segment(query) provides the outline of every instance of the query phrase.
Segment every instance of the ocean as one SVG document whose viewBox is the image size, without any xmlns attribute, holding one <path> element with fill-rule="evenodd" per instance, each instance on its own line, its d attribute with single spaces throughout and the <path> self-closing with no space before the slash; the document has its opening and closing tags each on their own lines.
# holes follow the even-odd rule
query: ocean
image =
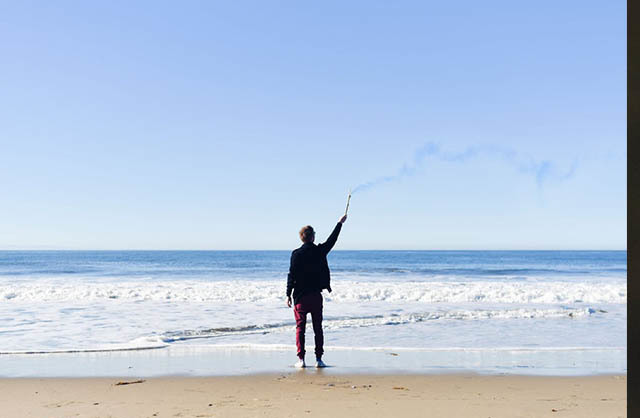
<svg viewBox="0 0 640 418">
<path fill-rule="evenodd" d="M 537 369 L 550 373 L 626 373 L 626 324 L 627 272 L 627 251 L 333 251 L 329 255 L 333 293 L 324 292 L 324 323 L 326 352 L 346 350 L 351 353 L 381 352 L 394 354 L 407 353 L 417 365 L 424 359 L 430 366 L 475 371 Z M 285 293 L 290 251 L 0 251 L 0 362 L 46 355 L 46 361 L 56 361 L 56 356 L 174 349 L 242 351 L 283 352 L 295 360 L 295 324 L 292 310 L 286 306 Z M 32 375 L 38 372 L 21 370 L 19 360 L 5 375 Z M 312 329 L 308 325 L 307 352 L 313 352 Z M 460 357 L 462 353 L 475 353 L 472 359 Z"/>
</svg>

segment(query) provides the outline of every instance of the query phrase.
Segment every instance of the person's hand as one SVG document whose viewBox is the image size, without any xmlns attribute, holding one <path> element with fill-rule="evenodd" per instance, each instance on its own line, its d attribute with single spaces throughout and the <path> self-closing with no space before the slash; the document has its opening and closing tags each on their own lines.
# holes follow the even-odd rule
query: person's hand
<svg viewBox="0 0 640 418">
<path fill-rule="evenodd" d="M 287 305 L 290 309 L 292 305 L 292 303 L 291 296 L 287 296 Z"/>
<path fill-rule="evenodd" d="M 347 216 L 346 214 L 342 216 L 339 221 L 340 223 L 344 224 L 345 220 L 346 222 Z"/>
</svg>

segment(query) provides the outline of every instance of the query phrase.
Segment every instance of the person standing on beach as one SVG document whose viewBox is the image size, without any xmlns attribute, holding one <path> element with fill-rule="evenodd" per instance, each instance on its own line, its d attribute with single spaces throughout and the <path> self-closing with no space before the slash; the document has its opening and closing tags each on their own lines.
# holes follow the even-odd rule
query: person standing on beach
<svg viewBox="0 0 640 418">
<path fill-rule="evenodd" d="M 323 300 L 321 292 L 324 288 L 331 292 L 330 281 L 330 272 L 326 256 L 336 243 L 342 225 L 347 219 L 346 213 L 338 222 L 333 231 L 325 242 L 318 245 L 314 244 L 315 232 L 310 225 L 302 227 L 299 233 L 303 245 L 292 252 L 286 290 L 287 300 L 287 306 L 292 308 L 292 293 L 293 297 L 294 316 L 296 321 L 296 340 L 298 361 L 294 367 L 301 368 L 307 367 L 304 360 L 305 354 L 305 333 L 307 313 L 311 314 L 315 340 L 316 368 L 327 367 L 322 360 L 324 340 L 322 326 L 322 318 Z"/>
</svg>

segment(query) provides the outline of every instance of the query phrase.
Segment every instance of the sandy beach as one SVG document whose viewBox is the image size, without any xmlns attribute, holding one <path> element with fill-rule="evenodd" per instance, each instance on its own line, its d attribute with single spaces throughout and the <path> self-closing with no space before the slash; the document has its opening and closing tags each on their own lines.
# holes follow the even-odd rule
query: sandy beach
<svg viewBox="0 0 640 418">
<path fill-rule="evenodd" d="M 626 375 L 616 375 L 576 377 L 562 377 L 457 375 L 330 375 L 314 369 L 281 374 L 223 377 L 104 378 L 17 378 L 0 380 L 0 391 L 3 395 L 3 416 L 16 417 L 274 417 L 332 416 L 332 418 L 362 416 L 391 417 L 589 417 L 626 417 Z"/>
</svg>

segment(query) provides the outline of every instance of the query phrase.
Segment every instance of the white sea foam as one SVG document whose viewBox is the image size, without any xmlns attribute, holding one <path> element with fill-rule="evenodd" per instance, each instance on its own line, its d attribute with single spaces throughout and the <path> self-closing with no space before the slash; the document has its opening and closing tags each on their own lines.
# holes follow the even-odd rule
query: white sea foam
<svg viewBox="0 0 640 418">
<path fill-rule="evenodd" d="M 347 328 L 374 327 L 389 325 L 399 325 L 440 320 L 482 320 L 499 319 L 570 318 L 577 318 L 607 312 L 590 308 L 519 308 L 499 310 L 495 309 L 459 310 L 444 310 L 404 314 L 378 315 L 360 317 L 328 318 L 323 321 L 323 329 L 328 330 L 335 330 Z M 296 324 L 290 323 L 267 323 L 267 324 L 207 329 L 175 331 L 161 336 L 162 341 L 169 343 L 179 341 L 235 335 L 278 332 L 293 332 Z"/>
<path fill-rule="evenodd" d="M 153 349 L 158 349 L 167 347 L 169 344 L 158 337 L 142 337 L 123 343 L 106 344 L 100 346 L 85 348 L 79 347 L 75 348 L 53 349 L 10 350 L 0 351 L 0 355 L 17 354 L 52 354 L 75 353 L 109 352 L 146 350 Z"/>
<path fill-rule="evenodd" d="M 627 288 L 624 282 L 605 283 L 545 282 L 513 282 L 491 281 L 449 282 L 334 281 L 332 294 L 325 294 L 326 300 L 340 302 L 369 301 L 446 303 L 486 302 L 491 303 L 606 303 L 626 304 Z M 36 302 L 59 301 L 118 300 L 129 301 L 234 302 L 266 302 L 281 301 L 285 288 L 284 281 L 222 281 L 208 282 L 200 281 L 160 282 L 58 283 L 41 280 L 33 283 L 0 284 L 0 299 L 6 302 L 17 301 L 31 301 Z"/>
<path fill-rule="evenodd" d="M 323 322 L 323 328 L 327 331 L 332 331 L 368 327 L 381 327 L 391 325 L 413 324 L 430 321 L 455 320 L 489 320 L 512 319 L 544 319 L 561 318 L 574 319 L 607 313 L 604 311 L 591 308 L 575 308 L 562 307 L 556 308 L 477 309 L 473 310 L 437 310 L 426 312 L 348 317 L 326 318 Z M 231 327 L 187 329 L 139 337 L 127 342 L 97 345 L 92 347 L 81 347 L 53 349 L 4 350 L 0 354 L 47 354 L 85 352 L 100 352 L 142 350 L 164 348 L 173 343 L 196 340 L 203 340 L 234 336 L 244 336 L 252 334 L 288 333 L 293 335 L 295 331 L 295 324 L 291 321 L 286 321 Z"/>
</svg>

